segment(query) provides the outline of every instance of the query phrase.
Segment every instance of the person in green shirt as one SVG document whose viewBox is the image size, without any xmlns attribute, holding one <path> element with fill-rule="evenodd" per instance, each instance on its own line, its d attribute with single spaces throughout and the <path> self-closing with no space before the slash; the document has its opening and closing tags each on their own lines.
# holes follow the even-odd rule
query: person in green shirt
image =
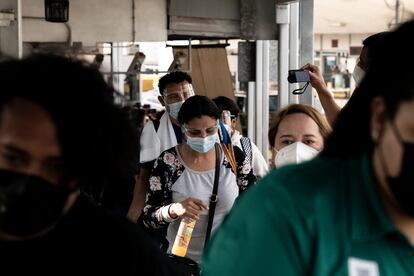
<svg viewBox="0 0 414 276">
<path fill-rule="evenodd" d="M 349 275 L 354 276 L 395 275 L 414 275 L 414 69 L 414 42 L 411 38 L 414 33 L 414 21 L 410 21 L 388 35 L 386 39 L 374 49 L 373 63 L 359 87 L 359 91 L 341 112 L 321 155 L 312 161 L 275 170 L 239 198 L 232 210 L 207 246 L 202 261 L 202 274 L 206 276 L 235 275 Z"/>
</svg>

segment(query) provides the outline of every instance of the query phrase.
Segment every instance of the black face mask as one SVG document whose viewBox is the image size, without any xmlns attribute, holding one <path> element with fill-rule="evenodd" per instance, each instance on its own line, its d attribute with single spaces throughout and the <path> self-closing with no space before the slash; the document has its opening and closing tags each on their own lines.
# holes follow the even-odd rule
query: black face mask
<svg viewBox="0 0 414 276">
<path fill-rule="evenodd" d="M 393 129 L 396 136 L 403 147 L 403 154 L 400 172 L 398 176 L 392 177 L 387 174 L 386 178 L 391 191 L 402 209 L 410 216 L 414 217 L 414 144 L 412 143 L 404 142 L 394 124 L 392 124 Z"/>
<path fill-rule="evenodd" d="M 62 215 L 64 205 L 70 192 L 67 188 L 56 186 L 41 178 L 34 176 L 0 169 L 0 229 L 9 234 L 20 237 L 34 235 L 56 223 Z"/>
</svg>

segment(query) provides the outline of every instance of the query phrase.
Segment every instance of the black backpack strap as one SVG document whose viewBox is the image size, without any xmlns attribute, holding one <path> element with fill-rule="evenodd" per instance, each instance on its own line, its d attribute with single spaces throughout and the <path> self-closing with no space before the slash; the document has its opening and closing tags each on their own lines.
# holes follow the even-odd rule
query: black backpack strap
<svg viewBox="0 0 414 276">
<path fill-rule="evenodd" d="M 220 146 L 217 142 L 215 145 L 216 160 L 215 164 L 215 168 L 214 181 L 212 194 L 210 198 L 209 211 L 208 222 L 205 241 L 205 245 L 206 245 L 210 237 L 211 232 L 213 223 L 214 216 L 216 205 L 218 201 L 218 187 L 220 172 L 221 153 Z"/>
<path fill-rule="evenodd" d="M 250 139 L 246 137 L 241 137 L 240 141 L 241 143 L 242 149 L 245 154 L 245 158 L 249 161 L 250 165 L 252 165 L 253 159 L 252 147 Z"/>
</svg>

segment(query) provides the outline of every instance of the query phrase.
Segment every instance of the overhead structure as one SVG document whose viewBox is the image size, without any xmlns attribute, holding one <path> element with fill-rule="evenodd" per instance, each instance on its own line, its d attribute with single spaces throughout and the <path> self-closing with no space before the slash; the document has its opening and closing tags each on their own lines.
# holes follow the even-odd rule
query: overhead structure
<svg viewBox="0 0 414 276">
<path fill-rule="evenodd" d="M 169 39 L 186 39 L 191 37 L 193 39 L 215 39 L 225 38 L 223 39 L 237 38 L 253 40 L 262 39 L 276 39 L 277 27 L 275 20 L 275 0 L 212 0 L 208 1 L 202 0 L 170 0 L 168 10 L 168 35 Z"/>
</svg>

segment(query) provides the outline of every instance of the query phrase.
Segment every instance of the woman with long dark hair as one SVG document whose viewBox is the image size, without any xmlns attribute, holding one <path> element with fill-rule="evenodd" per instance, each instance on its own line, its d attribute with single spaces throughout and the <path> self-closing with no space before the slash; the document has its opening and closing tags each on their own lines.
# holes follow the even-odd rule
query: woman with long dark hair
<svg viewBox="0 0 414 276">
<path fill-rule="evenodd" d="M 204 258 L 204 275 L 406 275 L 413 275 L 414 231 L 414 62 L 413 48 L 414 20 L 387 35 L 374 49 L 372 62 L 355 95 L 339 115 L 338 119 L 321 155 L 312 161 L 296 166 L 288 166 L 275 171 L 254 187 L 238 202 L 215 236 Z"/>
<path fill-rule="evenodd" d="M 214 179 L 216 171 L 217 157 L 219 161 L 218 199 L 212 224 L 213 231 L 220 225 L 225 216 L 230 210 L 239 193 L 247 189 L 256 180 L 249 162 L 238 148 L 234 147 L 238 167 L 233 171 L 229 157 L 219 143 L 218 129 L 221 112 L 213 101 L 204 96 L 192 96 L 182 106 L 178 115 L 178 120 L 182 126 L 186 142 L 165 151 L 157 158 L 149 180 L 150 187 L 144 211 L 144 222 L 147 227 L 154 229 L 168 227 L 167 238 L 169 245 L 168 253 L 171 251 L 182 218 L 188 218 L 197 220 L 186 256 L 194 261 L 199 262 L 206 237 L 209 213 L 209 203 L 213 190 Z"/>
</svg>

